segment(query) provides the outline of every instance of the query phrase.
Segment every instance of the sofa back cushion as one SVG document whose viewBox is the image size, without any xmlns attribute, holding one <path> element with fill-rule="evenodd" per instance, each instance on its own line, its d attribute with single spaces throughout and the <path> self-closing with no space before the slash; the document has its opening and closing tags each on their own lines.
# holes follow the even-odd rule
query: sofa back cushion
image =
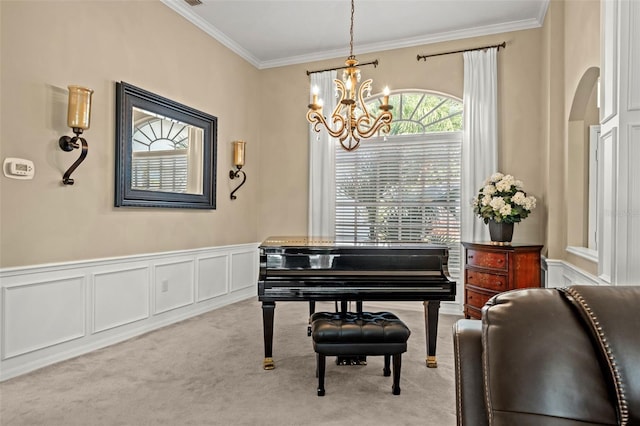
<svg viewBox="0 0 640 426">
<path fill-rule="evenodd" d="M 535 288 L 502 293 L 491 299 L 483 309 L 483 357 L 485 402 L 490 425 L 567 425 L 579 422 L 617 425 L 618 421 L 615 396 L 611 391 L 606 374 L 601 367 L 598 350 L 577 309 L 559 290 Z"/>
</svg>

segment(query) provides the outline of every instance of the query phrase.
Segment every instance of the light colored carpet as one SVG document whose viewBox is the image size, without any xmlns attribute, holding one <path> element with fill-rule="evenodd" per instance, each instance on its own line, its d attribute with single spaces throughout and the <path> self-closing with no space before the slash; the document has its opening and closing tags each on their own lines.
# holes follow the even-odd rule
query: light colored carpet
<svg viewBox="0 0 640 426">
<path fill-rule="evenodd" d="M 412 330 L 408 351 L 403 357 L 399 397 L 391 394 L 392 378 L 382 376 L 383 357 L 369 357 L 367 366 L 339 366 L 328 360 L 325 381 L 326 397 L 316 396 L 315 357 L 311 341 L 307 334 L 308 304 L 299 302 L 277 303 L 275 314 L 274 349 L 275 370 L 262 370 L 263 350 L 261 304 L 253 298 L 193 318 L 110 347 L 0 383 L 0 421 L 2 425 L 293 425 L 455 425 L 455 399 L 452 332 L 452 325 L 458 316 L 440 315 L 437 349 L 438 368 L 430 369 L 425 366 L 424 316 L 419 309 L 392 309 Z M 384 303 L 371 307 L 365 303 L 365 310 L 375 311 L 384 310 Z M 333 310 L 333 304 L 318 304 L 317 310 Z"/>
</svg>

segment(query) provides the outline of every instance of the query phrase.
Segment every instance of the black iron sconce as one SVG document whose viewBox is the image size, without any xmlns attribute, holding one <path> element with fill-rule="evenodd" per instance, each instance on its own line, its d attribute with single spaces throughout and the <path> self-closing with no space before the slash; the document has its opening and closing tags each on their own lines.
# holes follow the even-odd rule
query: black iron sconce
<svg viewBox="0 0 640 426">
<path fill-rule="evenodd" d="M 235 171 L 232 169 L 229 173 L 230 179 L 239 178 L 241 172 L 243 176 L 243 181 L 232 191 L 230 197 L 232 201 L 238 198 L 234 194 L 239 188 L 243 186 L 246 181 L 246 173 L 240 169 L 244 166 L 245 156 L 245 141 L 238 140 L 233 142 L 233 163 L 237 170 Z"/>
<path fill-rule="evenodd" d="M 64 185 L 73 185 L 75 181 L 69 177 L 84 160 L 88 152 L 88 145 L 85 139 L 80 136 L 84 130 L 89 129 L 90 125 L 90 121 L 91 105 L 93 90 L 83 87 L 73 86 L 68 86 L 69 92 L 67 124 L 72 130 L 75 135 L 74 137 L 66 136 L 62 136 L 59 140 L 59 147 L 66 152 L 70 152 L 81 147 L 81 152 L 80 156 L 65 173 L 62 181 Z"/>
</svg>

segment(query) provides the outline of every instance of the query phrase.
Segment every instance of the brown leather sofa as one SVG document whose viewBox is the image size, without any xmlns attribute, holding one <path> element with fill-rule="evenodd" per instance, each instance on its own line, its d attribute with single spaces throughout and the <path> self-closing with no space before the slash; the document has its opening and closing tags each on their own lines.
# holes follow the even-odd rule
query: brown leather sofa
<svg viewBox="0 0 640 426">
<path fill-rule="evenodd" d="M 509 291 L 495 296 L 483 307 L 481 320 L 461 319 L 454 326 L 454 341 L 457 415 L 458 425 L 537 425 L 567 426 L 572 425 L 640 425 L 640 286 L 574 286 L 562 289 L 537 288 Z"/>
</svg>

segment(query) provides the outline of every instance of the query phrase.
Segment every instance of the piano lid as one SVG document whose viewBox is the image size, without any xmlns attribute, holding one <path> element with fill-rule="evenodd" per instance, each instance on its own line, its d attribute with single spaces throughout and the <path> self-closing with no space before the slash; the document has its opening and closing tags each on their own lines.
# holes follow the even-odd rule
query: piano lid
<svg viewBox="0 0 640 426">
<path fill-rule="evenodd" d="M 430 244 L 420 242 L 398 241 L 377 241 L 365 240 L 355 241 L 351 239 L 334 239 L 330 237 L 314 236 L 272 236 L 263 241 L 261 247 L 265 248 L 272 247 L 286 248 L 295 247 L 301 248 L 316 247 L 334 247 L 338 248 L 343 247 L 366 248 L 434 248 L 447 249 L 447 246 Z"/>
</svg>

